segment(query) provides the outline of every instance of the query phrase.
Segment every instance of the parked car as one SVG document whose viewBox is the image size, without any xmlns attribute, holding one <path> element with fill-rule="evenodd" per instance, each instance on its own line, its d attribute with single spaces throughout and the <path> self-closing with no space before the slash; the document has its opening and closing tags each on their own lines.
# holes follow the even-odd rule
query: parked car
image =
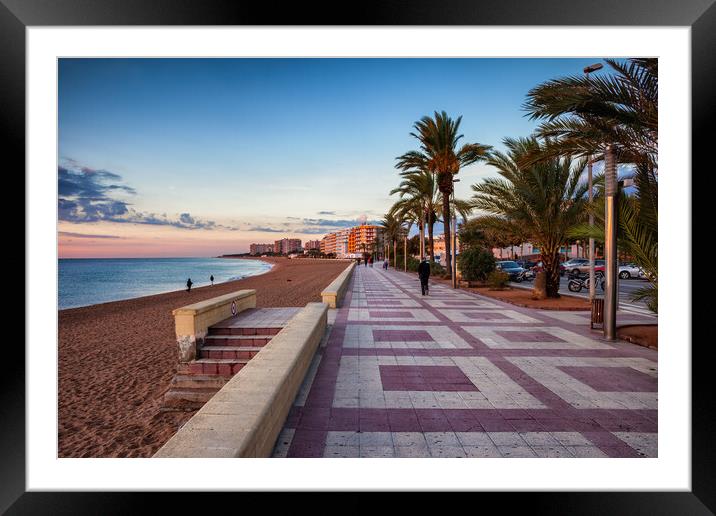
<svg viewBox="0 0 716 516">
<path fill-rule="evenodd" d="M 567 274 L 571 277 L 580 275 L 585 273 L 589 274 L 589 259 L 574 259 L 564 263 Z M 600 272 L 603 274 L 605 270 L 605 259 L 595 259 L 595 272 Z"/>
<path fill-rule="evenodd" d="M 590 260 L 582 258 L 574 258 L 563 262 L 563 264 L 567 272 L 571 272 L 574 267 L 588 266 Z"/>
<path fill-rule="evenodd" d="M 509 275 L 509 280 L 512 281 L 516 279 L 521 276 L 525 269 L 521 267 L 514 261 L 498 261 L 495 265 L 496 269 L 506 273 Z"/>
<path fill-rule="evenodd" d="M 618 271 L 619 278 L 626 279 L 644 277 L 642 269 L 635 264 L 631 263 L 627 263 L 619 266 Z"/>
<path fill-rule="evenodd" d="M 540 272 L 544 270 L 543 263 L 542 261 L 539 261 L 532 269 L 535 273 Z M 560 263 L 559 268 L 560 272 L 560 276 L 564 276 L 566 271 L 566 269 L 563 263 Z"/>
</svg>

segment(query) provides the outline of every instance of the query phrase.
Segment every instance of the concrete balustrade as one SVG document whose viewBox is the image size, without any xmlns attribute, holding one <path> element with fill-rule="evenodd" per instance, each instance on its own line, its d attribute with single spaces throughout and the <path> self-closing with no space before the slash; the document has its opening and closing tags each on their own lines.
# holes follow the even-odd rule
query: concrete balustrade
<svg viewBox="0 0 716 516">
<path fill-rule="evenodd" d="M 344 296 L 348 288 L 354 267 L 357 265 L 353 261 L 349 266 L 330 283 L 321 293 L 323 303 L 328 304 L 330 308 L 334 309 L 340 307 Z"/>
<path fill-rule="evenodd" d="M 196 358 L 197 343 L 201 343 L 207 334 L 209 326 L 224 320 L 247 309 L 256 307 L 256 289 L 243 290 L 213 298 L 176 309 L 172 313 L 175 319 L 175 327 L 180 363 L 190 362 Z"/>
<path fill-rule="evenodd" d="M 295 315 L 279 333 L 179 430 L 154 456 L 159 458 L 184 457 L 269 457 L 327 326 L 327 306 L 323 303 L 309 303 Z"/>
</svg>

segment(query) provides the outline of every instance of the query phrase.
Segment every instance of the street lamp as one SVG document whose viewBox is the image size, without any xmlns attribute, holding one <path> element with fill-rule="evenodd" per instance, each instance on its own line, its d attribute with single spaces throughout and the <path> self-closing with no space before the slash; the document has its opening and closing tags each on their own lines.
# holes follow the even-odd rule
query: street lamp
<svg viewBox="0 0 716 516">
<path fill-rule="evenodd" d="M 589 292 L 590 304 L 595 297 L 596 288 L 595 283 L 595 279 L 594 238 L 590 237 L 589 240 Z M 593 200 L 593 184 L 592 161 L 591 156 L 588 156 L 588 196 L 590 207 Z M 589 74 L 604 67 L 601 63 L 596 63 L 584 68 L 583 70 L 588 82 L 589 80 Z M 590 209 L 589 218 L 589 222 L 590 230 L 594 225 L 594 216 Z"/>
<path fill-rule="evenodd" d="M 610 144 L 606 146 L 604 158 L 605 166 L 604 174 L 605 178 L 605 274 L 606 282 L 604 304 L 604 335 L 607 340 L 616 340 L 616 333 L 617 281 L 617 222 L 616 217 L 617 211 L 618 191 L 615 151 L 614 145 Z"/>
<path fill-rule="evenodd" d="M 452 243 L 452 261 L 451 266 L 452 285 L 453 289 L 457 289 L 457 276 L 456 278 L 457 266 L 456 264 L 457 260 L 457 240 L 456 236 L 457 228 L 457 211 L 454 203 L 455 199 L 455 183 L 461 180 L 453 178 L 452 198 L 453 212 L 453 220 Z"/>
</svg>

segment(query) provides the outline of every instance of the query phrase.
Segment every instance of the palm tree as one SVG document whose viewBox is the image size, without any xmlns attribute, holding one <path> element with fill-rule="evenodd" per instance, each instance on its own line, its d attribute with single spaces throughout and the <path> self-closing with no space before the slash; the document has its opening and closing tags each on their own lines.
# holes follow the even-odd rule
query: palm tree
<svg viewBox="0 0 716 516">
<path fill-rule="evenodd" d="M 538 128 L 537 135 L 548 139 L 546 152 L 555 155 L 599 156 L 607 143 L 616 144 L 618 151 L 617 159 L 621 163 L 645 163 L 653 172 L 657 165 L 658 131 L 658 61 L 654 58 L 640 58 L 621 62 L 610 59 L 605 60 L 614 73 L 594 77 L 574 76 L 550 80 L 530 90 L 525 107 L 531 118 L 545 120 Z"/>
<path fill-rule="evenodd" d="M 419 224 L 422 217 L 422 204 L 418 198 L 407 198 L 396 201 L 388 212 L 392 214 L 400 221 L 400 232 L 404 241 L 404 270 L 407 271 L 407 246 L 408 236 L 413 224 Z"/>
<path fill-rule="evenodd" d="M 545 145 L 534 137 L 517 139 L 507 138 L 503 141 L 508 153 L 492 152 L 487 163 L 495 168 L 501 177 L 484 179 L 482 183 L 473 185 L 475 207 L 485 211 L 488 215 L 482 219 L 490 227 L 504 230 L 508 234 L 524 234 L 541 249 L 543 266 L 547 276 L 547 297 L 559 298 L 559 248 L 566 239 L 569 230 L 585 219 L 586 186 L 579 181 L 584 165 L 581 161 L 576 163 L 570 158 L 547 157 L 528 166 L 521 165 L 526 155 L 538 155 Z"/>
<path fill-rule="evenodd" d="M 452 120 L 444 110 L 441 113 L 435 112 L 433 117 L 425 116 L 414 124 L 415 132 L 410 132 L 420 143 L 420 150 L 408 152 L 397 158 L 396 168 L 406 171 L 411 170 L 426 170 L 436 175 L 438 188 L 442 196 L 442 208 L 447 264 L 448 271 L 451 271 L 450 220 L 450 196 L 453 191 L 453 178 L 463 167 L 485 159 L 491 147 L 475 143 L 465 144 L 458 148 L 458 142 L 464 136 L 458 133 L 462 117 Z"/>
<path fill-rule="evenodd" d="M 393 267 L 396 268 L 396 243 L 399 237 L 401 229 L 401 222 L 395 214 L 389 211 L 383 218 L 381 225 L 383 229 L 384 237 L 388 243 L 388 260 L 390 260 L 390 243 L 392 243 L 393 249 Z"/>
<path fill-rule="evenodd" d="M 408 170 L 400 173 L 403 179 L 397 188 L 393 189 L 390 194 L 400 194 L 401 201 L 405 200 L 408 204 L 414 202 L 420 205 L 421 218 L 418 222 L 421 243 L 420 250 L 421 259 L 425 254 L 425 230 L 427 226 L 429 254 L 433 262 L 434 260 L 433 243 L 434 245 L 433 232 L 434 225 L 437 220 L 436 212 L 441 203 L 441 195 L 438 189 L 435 174 L 425 170 Z"/>
</svg>

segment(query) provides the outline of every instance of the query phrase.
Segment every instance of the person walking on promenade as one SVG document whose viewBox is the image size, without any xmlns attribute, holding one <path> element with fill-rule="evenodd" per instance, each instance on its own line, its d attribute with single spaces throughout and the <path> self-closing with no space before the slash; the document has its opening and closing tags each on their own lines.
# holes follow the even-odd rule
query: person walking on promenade
<svg viewBox="0 0 716 516">
<path fill-rule="evenodd" d="M 421 284 L 421 289 L 422 295 L 427 295 L 429 288 L 428 282 L 430 274 L 430 264 L 425 257 L 421 262 L 418 267 L 418 274 Z"/>
<path fill-rule="evenodd" d="M 367 257 L 364 256 L 363 258 L 364 262 L 364 267 L 367 267 L 368 263 L 368 261 Z"/>
<path fill-rule="evenodd" d="M 187 284 L 187 292 L 190 292 L 192 284 L 193 284 L 190 278 L 187 281 L 186 286 Z"/>
<path fill-rule="evenodd" d="M 212 274 L 210 277 L 211 285 L 213 286 L 214 281 L 214 277 Z"/>
<path fill-rule="evenodd" d="M 372 269 L 373 265 L 373 260 L 372 255 L 369 259 L 369 265 Z"/>
<path fill-rule="evenodd" d="M 388 262 L 387 258 L 385 258 L 383 264 L 383 268 L 384 270 L 388 270 Z"/>
</svg>

